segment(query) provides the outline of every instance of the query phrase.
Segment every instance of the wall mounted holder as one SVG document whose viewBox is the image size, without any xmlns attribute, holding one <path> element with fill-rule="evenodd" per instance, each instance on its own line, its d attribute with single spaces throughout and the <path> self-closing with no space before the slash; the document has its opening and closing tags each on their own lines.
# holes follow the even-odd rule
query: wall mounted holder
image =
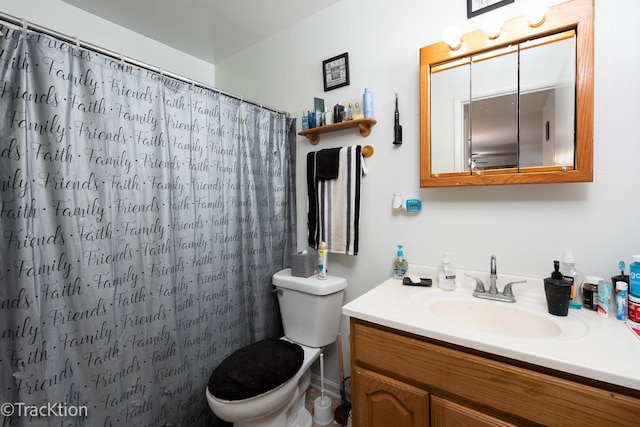
<svg viewBox="0 0 640 427">
<path fill-rule="evenodd" d="M 401 193 L 393 193 L 392 202 L 392 209 L 397 212 L 401 212 L 402 211 L 410 213 L 416 213 L 421 211 L 422 207 L 422 202 L 417 199 L 411 199 L 403 200 Z"/>
</svg>

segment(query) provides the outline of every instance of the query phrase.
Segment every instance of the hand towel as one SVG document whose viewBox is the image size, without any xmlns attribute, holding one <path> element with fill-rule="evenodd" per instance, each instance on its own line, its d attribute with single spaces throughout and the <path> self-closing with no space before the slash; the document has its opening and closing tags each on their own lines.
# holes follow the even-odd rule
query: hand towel
<svg viewBox="0 0 640 427">
<path fill-rule="evenodd" d="M 334 179 L 338 178 L 340 150 L 340 148 L 335 148 L 331 149 L 327 149 L 321 150 L 316 153 L 316 179 Z"/>
</svg>

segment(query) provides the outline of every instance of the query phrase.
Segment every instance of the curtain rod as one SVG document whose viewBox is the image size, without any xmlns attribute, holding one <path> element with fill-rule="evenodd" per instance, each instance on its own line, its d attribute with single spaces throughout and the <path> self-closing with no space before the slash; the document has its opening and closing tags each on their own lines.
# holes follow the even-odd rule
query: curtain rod
<svg viewBox="0 0 640 427">
<path fill-rule="evenodd" d="M 288 117 L 291 115 L 287 112 L 278 110 L 250 100 L 247 100 L 240 96 L 225 92 L 217 88 L 205 84 L 151 65 L 125 56 L 116 52 L 79 40 L 75 37 L 35 24 L 29 22 L 23 18 L 22 19 L 2 12 L 0 12 L 0 20 L 12 25 L 18 29 L 23 29 L 30 30 L 45 34 L 59 39 L 82 48 L 90 50 L 130 64 L 154 72 L 179 80 L 185 83 L 193 84 L 202 88 L 216 92 L 224 95 L 277 113 L 284 114 Z"/>
</svg>

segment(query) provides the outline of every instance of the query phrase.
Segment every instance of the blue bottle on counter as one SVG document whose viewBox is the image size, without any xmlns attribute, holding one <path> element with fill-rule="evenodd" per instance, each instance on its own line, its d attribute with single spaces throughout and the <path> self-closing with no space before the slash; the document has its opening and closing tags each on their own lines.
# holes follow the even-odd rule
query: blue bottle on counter
<svg viewBox="0 0 640 427">
<path fill-rule="evenodd" d="M 365 91 L 363 96 L 364 112 L 364 117 L 367 118 L 374 118 L 373 103 L 373 101 L 372 94 L 369 88 L 365 88 Z"/>
<path fill-rule="evenodd" d="M 640 255 L 633 255 L 633 261 L 630 266 L 630 281 L 629 292 L 631 296 L 636 297 L 640 297 Z"/>
<path fill-rule="evenodd" d="M 397 254 L 393 261 L 393 277 L 397 279 L 402 279 L 406 273 L 408 269 L 408 263 L 403 254 L 402 245 L 397 245 L 398 249 Z"/>
</svg>

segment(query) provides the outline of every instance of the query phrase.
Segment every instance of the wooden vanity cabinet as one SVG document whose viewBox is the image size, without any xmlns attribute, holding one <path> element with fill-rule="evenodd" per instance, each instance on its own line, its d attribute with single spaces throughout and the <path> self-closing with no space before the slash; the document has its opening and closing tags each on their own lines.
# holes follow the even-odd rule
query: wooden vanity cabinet
<svg viewBox="0 0 640 427">
<path fill-rule="evenodd" d="M 433 340 L 352 318 L 351 323 L 351 371 L 352 415 L 354 427 L 445 426 L 635 426 L 640 425 L 640 392 L 601 383 Z"/>
</svg>

